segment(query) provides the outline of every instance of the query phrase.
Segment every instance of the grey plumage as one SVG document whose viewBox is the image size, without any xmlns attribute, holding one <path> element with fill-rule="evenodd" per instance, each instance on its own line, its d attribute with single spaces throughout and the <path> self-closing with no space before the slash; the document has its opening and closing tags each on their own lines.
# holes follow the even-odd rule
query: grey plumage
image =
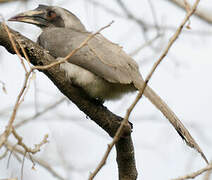
<svg viewBox="0 0 212 180">
<path fill-rule="evenodd" d="M 119 98 L 122 94 L 127 92 L 136 90 L 135 85 L 142 81 L 141 77 L 139 73 L 137 64 L 130 57 L 126 55 L 118 45 L 112 43 L 106 39 L 105 39 L 100 33 L 88 42 L 86 46 L 82 48 L 75 54 L 71 57 L 68 64 L 62 64 L 61 67 L 66 69 L 67 74 L 71 74 L 67 68 L 68 65 L 71 70 L 72 64 L 74 64 L 84 69 L 79 69 L 80 72 L 74 77 L 69 76 L 73 82 L 78 82 L 77 78 L 81 80 L 81 83 L 76 84 L 82 87 L 83 86 L 78 84 L 84 84 L 85 89 L 91 83 L 90 81 L 99 83 L 100 85 L 93 86 L 87 93 L 95 98 L 105 99 L 115 99 Z M 38 40 L 39 44 L 49 51 L 52 56 L 57 57 L 64 57 L 81 44 L 90 33 L 86 32 L 80 32 L 70 28 L 48 28 L 43 31 Z M 92 80 L 86 77 L 82 79 L 82 75 L 85 70 L 93 73 Z M 56 34 L 55 39 L 52 38 L 51 34 Z M 55 41 L 58 44 L 62 44 L 59 46 L 55 46 Z"/>
<path fill-rule="evenodd" d="M 103 100 L 112 99 L 119 99 L 123 94 L 141 89 L 144 83 L 144 81 L 139 71 L 137 63 L 128 55 L 124 52 L 120 46 L 109 41 L 100 34 L 98 34 L 88 42 L 86 46 L 82 48 L 65 63 L 59 66 L 66 72 L 67 78 L 69 78 L 71 83 L 82 88 L 89 96 Z M 56 58 L 64 57 L 81 44 L 89 35 L 84 26 L 76 16 L 70 12 L 62 8 L 54 6 L 47 6 L 41 5 L 33 11 L 29 11 L 20 14 L 10 19 L 10 20 L 30 23 L 38 26 L 42 28 L 42 32 L 38 39 L 38 43 L 45 49 L 49 51 L 50 54 Z M 197 144 L 190 134 L 177 117 L 162 99 L 148 86 L 147 86 L 143 94 L 159 109 L 175 128 L 179 134 L 186 142 L 189 146 L 195 148 L 203 157 L 207 162 L 207 160 Z"/>
</svg>

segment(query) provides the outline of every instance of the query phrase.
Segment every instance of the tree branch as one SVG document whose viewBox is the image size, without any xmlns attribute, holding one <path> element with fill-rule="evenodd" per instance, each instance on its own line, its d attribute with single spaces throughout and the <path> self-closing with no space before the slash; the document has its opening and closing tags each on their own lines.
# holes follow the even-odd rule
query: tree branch
<svg viewBox="0 0 212 180">
<path fill-rule="evenodd" d="M 198 8 L 194 14 L 196 16 L 202 20 L 208 23 L 208 24 L 212 24 L 212 15 L 210 10 L 208 8 L 208 11 L 205 11 L 207 10 L 199 7 Z M 184 1 L 180 0 L 167 0 L 171 3 L 172 3 L 177 6 L 183 9 L 185 9 L 185 5 Z"/>
<path fill-rule="evenodd" d="M 74 103 L 76 104 L 78 108 L 82 111 L 101 127 L 112 137 L 114 136 L 122 120 L 122 118 L 110 112 L 107 108 L 93 100 L 89 99 L 86 95 L 80 88 L 72 86 L 70 82 L 66 78 L 64 71 L 60 70 L 59 65 L 47 69 L 41 70 L 56 86 L 60 91 Z M 126 125 L 124 129 L 122 137 L 116 145 L 117 153 L 117 160 L 120 180 L 135 180 L 137 176 L 137 172 L 135 162 L 133 149 L 134 149 L 131 137 L 131 129 L 129 125 Z M 16 32 L 10 29 L 10 31 L 13 35 L 16 42 L 16 45 L 21 53 L 19 44 L 21 44 L 30 60 L 31 64 L 36 65 L 47 65 L 57 61 L 51 56 L 42 48 L 38 45 L 27 38 Z M 0 22 L 0 45 L 5 47 L 10 54 L 15 54 L 7 33 L 3 27 L 3 26 Z M 127 167 L 131 167 L 128 171 L 124 171 L 129 168 Z M 124 157 L 123 154 L 123 148 L 124 146 Z"/>
</svg>

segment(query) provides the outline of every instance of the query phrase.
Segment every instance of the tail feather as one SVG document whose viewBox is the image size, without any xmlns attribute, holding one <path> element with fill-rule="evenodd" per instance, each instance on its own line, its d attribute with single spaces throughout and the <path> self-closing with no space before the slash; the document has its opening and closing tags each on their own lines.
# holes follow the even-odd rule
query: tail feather
<svg viewBox="0 0 212 180">
<path fill-rule="evenodd" d="M 186 128 L 178 118 L 175 114 L 161 98 L 148 86 L 145 88 L 144 95 L 163 113 L 163 114 L 169 121 L 171 123 L 178 133 L 186 143 L 186 144 L 192 148 L 196 149 L 201 155 L 202 157 L 208 165 L 208 161 L 206 157 L 201 149 L 189 132 Z"/>
</svg>

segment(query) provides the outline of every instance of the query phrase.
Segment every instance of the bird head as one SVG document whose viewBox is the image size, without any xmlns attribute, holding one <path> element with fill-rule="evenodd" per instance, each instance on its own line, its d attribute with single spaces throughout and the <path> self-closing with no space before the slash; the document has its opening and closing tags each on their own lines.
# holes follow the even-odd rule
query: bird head
<svg viewBox="0 0 212 180">
<path fill-rule="evenodd" d="M 80 31 L 84 31 L 86 30 L 84 26 L 81 22 L 74 14 L 67 10 L 63 8 L 55 6 L 53 6 L 39 5 L 36 9 L 27 11 L 19 14 L 9 19 L 9 21 L 15 21 L 33 24 L 41 28 L 56 27 L 68 28 L 72 28 Z"/>
</svg>

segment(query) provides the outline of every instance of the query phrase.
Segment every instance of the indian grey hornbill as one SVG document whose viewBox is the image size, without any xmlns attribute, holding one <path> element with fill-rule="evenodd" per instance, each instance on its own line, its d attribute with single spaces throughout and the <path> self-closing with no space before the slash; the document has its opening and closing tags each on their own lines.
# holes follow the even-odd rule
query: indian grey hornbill
<svg viewBox="0 0 212 180">
<path fill-rule="evenodd" d="M 64 70 L 71 83 L 76 86 L 80 87 L 92 98 L 103 100 L 108 100 L 119 99 L 124 94 L 138 90 L 142 88 L 144 81 L 139 71 L 137 63 L 128 55 L 124 52 L 120 46 L 109 41 L 100 34 L 95 35 L 88 43 L 69 59 L 67 63 L 60 64 L 60 68 Z M 48 51 L 53 57 L 57 58 L 64 57 L 81 44 L 91 33 L 86 30 L 86 29 L 79 19 L 73 14 L 67 10 L 60 7 L 54 6 L 39 5 L 36 9 L 21 13 L 9 19 L 11 21 L 18 21 L 33 24 L 41 28 L 42 32 L 38 39 L 38 44 Z M 144 94 L 164 115 L 175 127 L 180 136 L 186 141 L 189 146 L 194 147 L 198 146 L 194 140 L 174 113 L 160 97 L 148 86 L 145 89 Z M 199 146 L 197 149 L 200 152 Z"/>
</svg>

